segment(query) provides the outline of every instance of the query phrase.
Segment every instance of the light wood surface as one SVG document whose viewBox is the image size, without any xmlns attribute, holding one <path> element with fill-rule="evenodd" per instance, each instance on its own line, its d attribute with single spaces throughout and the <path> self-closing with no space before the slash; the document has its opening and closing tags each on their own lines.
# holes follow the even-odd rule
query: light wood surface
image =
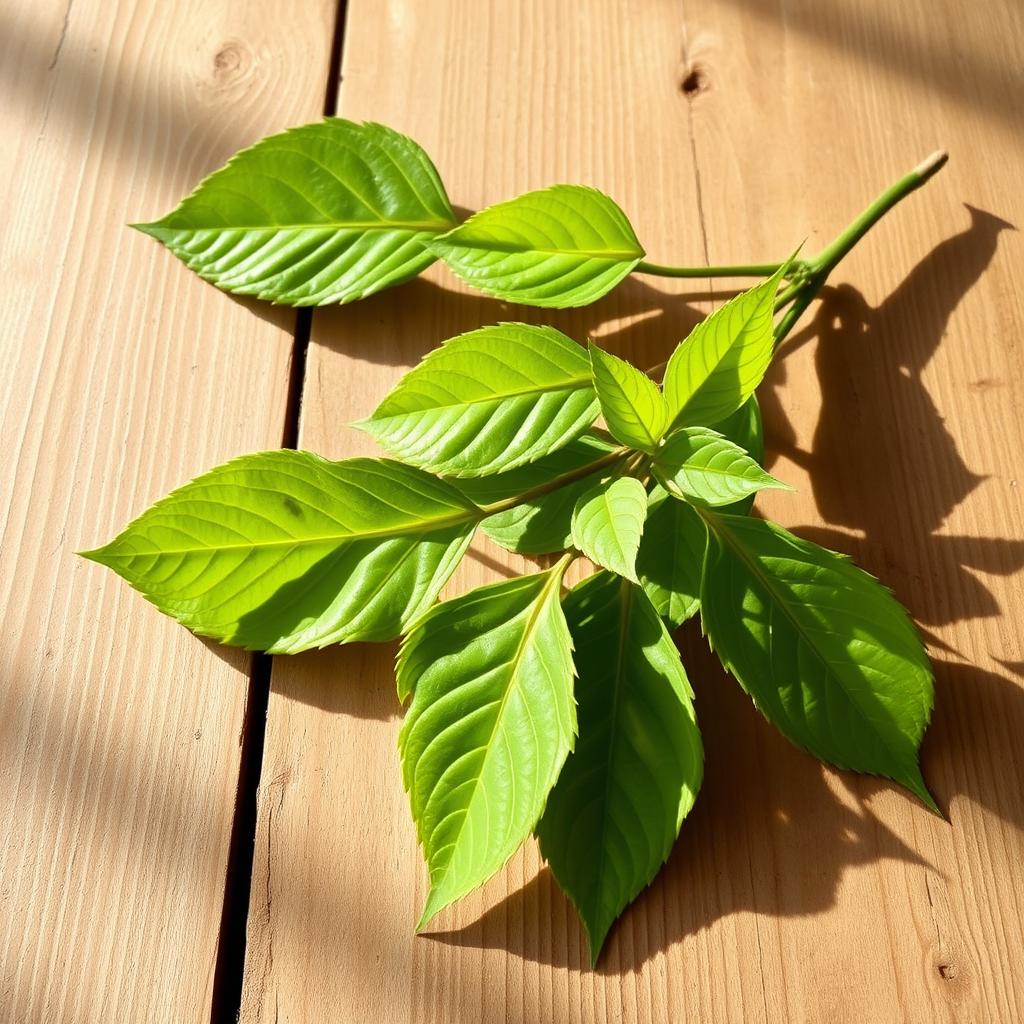
<svg viewBox="0 0 1024 1024">
<path fill-rule="evenodd" d="M 239 762 L 239 740 L 248 683 L 249 657 L 208 647 L 160 615 L 102 568 L 75 558 L 73 551 L 99 544 L 165 491 L 229 456 L 282 442 L 294 312 L 250 307 L 218 294 L 125 222 L 157 218 L 236 149 L 287 125 L 318 117 L 322 108 L 334 13 L 327 0 L 295 6 L 286 32 L 274 23 L 280 5 L 268 2 L 3 1 L 0 13 L 0 458 L 0 1020 L 13 1023 L 208 1022 Z"/>
<path fill-rule="evenodd" d="M 705 787 L 666 870 L 616 927 L 597 972 L 587 969 L 580 927 L 530 844 L 484 890 L 443 915 L 433 935 L 412 936 L 426 883 L 399 778 L 395 743 L 399 720 L 389 646 L 338 649 L 275 664 L 261 794 L 243 1006 L 243 1020 L 424 1022 L 647 1021 L 1010 1021 L 1024 1017 L 1024 847 L 1019 738 L 1024 732 L 1021 502 L 1015 466 L 1023 447 L 1020 340 L 1024 311 L 1012 277 L 1024 258 L 1020 236 L 1001 221 L 1020 223 L 1022 12 L 1017 2 L 753 0 L 485 3 L 475 0 L 350 0 L 338 112 L 407 130 L 435 156 L 455 203 L 472 209 L 559 180 L 586 182 L 611 192 L 631 215 L 652 259 L 669 263 L 781 258 L 805 237 L 810 252 L 831 238 L 872 195 L 941 144 L 952 152 L 948 170 L 879 226 L 835 276 L 836 290 L 810 313 L 763 392 L 776 471 L 801 489 L 764 504 L 779 521 L 847 550 L 896 589 L 930 635 L 938 669 L 938 706 L 924 751 L 925 773 L 951 821 L 944 824 L 890 785 L 826 771 L 778 738 L 704 653 L 693 628 L 682 636 L 709 755 Z M 581 340 L 590 332 L 643 365 L 659 361 L 697 316 L 681 287 L 638 279 L 587 311 L 540 315 L 464 294 L 436 267 L 423 281 L 349 308 L 315 313 L 301 420 L 301 445 L 335 458 L 372 450 L 345 422 L 366 414 L 401 371 L 446 336 L 502 317 L 551 321 Z M 516 560 L 481 546 L 458 576 L 459 589 L 493 578 Z"/>
</svg>

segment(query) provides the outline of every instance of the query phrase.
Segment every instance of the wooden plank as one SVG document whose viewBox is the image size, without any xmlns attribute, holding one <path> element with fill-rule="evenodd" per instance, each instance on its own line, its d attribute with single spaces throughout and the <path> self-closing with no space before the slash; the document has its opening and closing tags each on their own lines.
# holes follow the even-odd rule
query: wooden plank
<svg viewBox="0 0 1024 1024">
<path fill-rule="evenodd" d="M 0 1019 L 13 1022 L 208 1021 L 239 762 L 239 741 L 250 665 L 247 656 L 212 649 L 160 615 L 109 573 L 72 555 L 105 539 L 157 497 L 204 469 L 242 451 L 281 444 L 294 320 L 292 311 L 255 310 L 218 293 L 125 223 L 157 217 L 236 149 L 287 125 L 319 117 L 328 73 L 334 3 L 322 0 L 293 11 L 287 27 L 274 23 L 280 5 L 259 1 L 160 4 L 90 0 L 25 4 L 12 0 L 0 12 L 0 80 L 3 84 L 0 222 L 0 507 L 4 510 L 0 581 L 0 908 Z"/>
<path fill-rule="evenodd" d="M 809 251 L 831 238 L 872 195 L 941 144 L 952 150 L 950 168 L 867 238 L 763 388 L 777 472 L 801 489 L 764 504 L 779 521 L 850 551 L 895 588 L 930 634 L 938 671 L 938 707 L 925 751 L 925 772 L 951 819 L 941 823 L 893 786 L 824 770 L 776 736 L 705 653 L 694 629 L 682 635 L 709 757 L 704 790 L 665 871 L 616 928 L 597 973 L 588 970 L 579 926 L 530 844 L 482 891 L 439 918 L 439 933 L 414 939 L 412 927 L 426 887 L 394 755 L 400 710 L 393 695 L 392 647 L 355 646 L 275 664 L 249 929 L 243 1020 L 338 1018 L 387 1021 L 959 1021 L 1019 1019 L 1024 1011 L 1021 953 L 1024 842 L 1018 737 L 1024 724 L 1023 654 L 1013 624 L 1022 615 L 1020 497 L 1013 461 L 1022 447 L 1020 347 L 1024 310 L 1011 282 L 1023 243 L 998 220 L 1024 221 L 1014 168 L 1021 164 L 1021 11 L 1011 0 L 976 5 L 795 0 L 629 4 L 608 0 L 488 4 L 460 0 L 350 2 L 339 112 L 387 122 L 414 135 L 435 156 L 455 202 L 473 208 L 558 179 L 593 183 L 624 205 L 654 260 L 689 262 L 779 258 L 806 236 Z M 642 364 L 657 362 L 694 319 L 682 287 L 635 281 L 589 310 L 541 315 L 463 293 L 436 267 L 426 280 L 347 309 L 316 314 L 304 397 L 301 444 L 335 458 L 372 450 L 345 422 L 366 414 L 398 374 L 443 337 L 503 317 L 550 321 L 580 339 L 592 331 Z M 473 553 L 455 587 L 475 586 L 516 562 L 490 547 Z"/>
</svg>

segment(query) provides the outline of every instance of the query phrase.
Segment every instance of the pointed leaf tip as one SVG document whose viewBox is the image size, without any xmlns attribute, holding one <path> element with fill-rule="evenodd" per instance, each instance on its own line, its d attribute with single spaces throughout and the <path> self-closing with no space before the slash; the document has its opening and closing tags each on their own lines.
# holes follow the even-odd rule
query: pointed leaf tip
<svg viewBox="0 0 1024 1024">
<path fill-rule="evenodd" d="M 425 929 L 436 912 L 470 892 L 500 868 L 533 830 L 573 743 L 576 727 L 571 642 L 559 598 L 565 559 L 548 571 L 484 586 L 434 607 L 408 633 L 399 654 L 399 676 L 408 679 L 414 696 L 399 735 L 403 779 L 432 885 L 417 930 Z"/>
</svg>

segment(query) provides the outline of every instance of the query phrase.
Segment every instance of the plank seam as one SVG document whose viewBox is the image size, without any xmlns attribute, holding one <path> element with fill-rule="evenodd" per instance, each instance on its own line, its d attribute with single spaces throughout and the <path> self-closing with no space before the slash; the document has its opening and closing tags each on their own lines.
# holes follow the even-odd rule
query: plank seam
<svg viewBox="0 0 1024 1024">
<path fill-rule="evenodd" d="M 258 822 L 258 801 L 261 783 L 273 662 L 271 655 L 256 653 L 251 656 L 247 696 L 240 741 L 241 749 L 238 782 L 228 857 L 211 1001 L 211 1024 L 238 1021 L 241 1009 L 246 955 L 247 933 Z M 280 447 L 287 449 L 296 449 L 299 438 L 308 349 L 311 335 L 313 309 L 297 309 L 293 339 Z M 347 0 L 337 0 L 322 112 L 325 117 L 333 113 L 337 102 L 347 14 Z"/>
</svg>

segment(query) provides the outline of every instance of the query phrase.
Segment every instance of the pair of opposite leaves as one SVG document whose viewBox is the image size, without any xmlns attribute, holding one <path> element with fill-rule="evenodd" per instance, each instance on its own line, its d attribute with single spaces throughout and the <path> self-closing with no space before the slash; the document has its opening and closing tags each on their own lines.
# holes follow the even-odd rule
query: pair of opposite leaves
<svg viewBox="0 0 1024 1024">
<path fill-rule="evenodd" d="M 159 240 L 202 277 L 227 291 L 296 306 L 350 302 L 413 278 L 440 257 L 462 279 L 494 297 L 534 306 L 563 307 L 586 305 L 604 295 L 634 269 L 645 255 L 625 214 L 609 196 L 589 187 L 559 184 L 483 210 L 459 225 L 439 176 L 428 155 L 411 139 L 382 125 L 331 118 L 265 139 L 235 155 L 226 166 L 207 177 L 175 210 L 157 222 L 135 226 Z"/>
<path fill-rule="evenodd" d="M 888 593 L 847 561 L 731 507 L 774 481 L 723 433 L 738 432 L 748 449 L 759 443 L 753 393 L 771 359 L 776 277 L 732 301 L 699 325 L 668 362 L 664 391 L 632 366 L 593 347 L 590 354 L 552 329 L 510 324 L 469 333 L 428 355 L 362 425 L 404 462 L 361 459 L 330 463 L 305 453 L 277 452 L 240 458 L 168 496 L 92 557 L 112 567 L 169 614 L 202 633 L 242 645 L 286 652 L 356 639 L 388 639 L 406 631 L 398 666 L 399 690 L 414 699 L 402 731 L 403 773 L 433 883 L 422 921 L 493 874 L 535 826 L 556 877 L 581 912 L 595 958 L 611 924 L 662 864 L 699 787 L 702 755 L 686 674 L 666 630 L 701 608 L 706 633 L 725 664 L 786 736 L 834 764 L 898 778 L 931 805 L 915 757 L 931 706 L 931 671 L 909 620 Z M 579 547 L 606 568 L 559 602 L 562 568 L 487 587 L 429 609 L 479 525 L 500 542 L 525 553 Z M 637 457 L 647 460 L 658 483 L 649 500 L 642 482 L 621 472 Z M 618 446 L 587 432 L 601 411 Z M 569 758 L 576 731 L 572 645 L 578 673 L 579 742 Z"/>
</svg>

